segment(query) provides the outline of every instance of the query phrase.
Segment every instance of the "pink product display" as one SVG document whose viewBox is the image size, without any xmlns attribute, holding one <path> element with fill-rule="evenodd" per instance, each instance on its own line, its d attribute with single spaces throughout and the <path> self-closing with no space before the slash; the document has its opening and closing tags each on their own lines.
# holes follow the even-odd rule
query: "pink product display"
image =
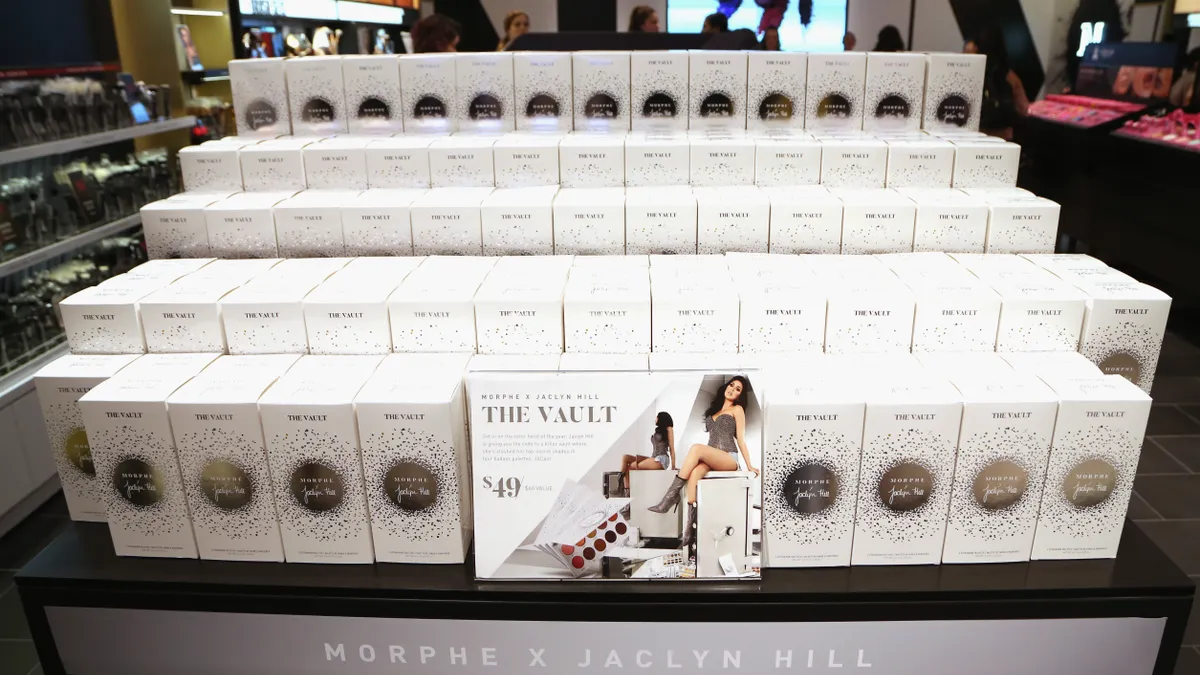
<svg viewBox="0 0 1200 675">
<path fill-rule="evenodd" d="M 1035 117 L 1073 126 L 1089 128 L 1109 122 L 1129 114 L 1144 110 L 1145 106 L 1140 104 L 1074 95 L 1049 95 L 1045 99 L 1032 103 L 1029 108 L 1029 114 Z"/>
<path fill-rule="evenodd" d="M 1181 110 L 1176 110 L 1161 117 L 1147 115 L 1135 120 L 1128 120 L 1115 134 L 1168 145 L 1182 149 L 1200 152 L 1200 114 L 1188 114 Z"/>
</svg>

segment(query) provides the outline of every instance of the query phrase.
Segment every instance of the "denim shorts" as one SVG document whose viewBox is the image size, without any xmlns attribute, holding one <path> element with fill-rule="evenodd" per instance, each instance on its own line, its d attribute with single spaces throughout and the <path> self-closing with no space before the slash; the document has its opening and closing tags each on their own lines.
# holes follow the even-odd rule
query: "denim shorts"
<svg viewBox="0 0 1200 675">
<path fill-rule="evenodd" d="M 656 455 L 651 458 L 660 463 L 664 470 L 670 468 L 670 459 L 669 455 Z"/>
</svg>

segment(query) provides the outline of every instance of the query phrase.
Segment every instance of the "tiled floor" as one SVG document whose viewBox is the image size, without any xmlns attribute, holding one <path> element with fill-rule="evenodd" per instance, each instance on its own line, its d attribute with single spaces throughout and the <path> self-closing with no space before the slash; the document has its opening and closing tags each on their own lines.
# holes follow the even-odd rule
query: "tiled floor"
<svg viewBox="0 0 1200 675">
<path fill-rule="evenodd" d="M 1184 571 L 1200 584 L 1200 347 L 1169 333 L 1164 345 L 1153 393 L 1155 401 L 1135 485 L 1135 495 L 1130 508 L 1130 515 Z M 29 675 L 41 673 L 11 576 L 16 570 L 50 541 L 68 522 L 61 496 L 54 499 L 0 541 L 0 675 Z M 1194 607 L 1175 675 L 1200 675 L 1200 601 Z"/>
</svg>

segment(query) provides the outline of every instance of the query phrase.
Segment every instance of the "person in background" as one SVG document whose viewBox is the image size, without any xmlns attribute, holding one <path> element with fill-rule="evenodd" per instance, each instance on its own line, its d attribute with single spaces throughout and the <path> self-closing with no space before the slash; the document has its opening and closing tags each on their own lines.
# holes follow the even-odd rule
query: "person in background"
<svg viewBox="0 0 1200 675">
<path fill-rule="evenodd" d="M 1178 107 L 1188 107 L 1192 101 L 1198 70 L 1200 70 L 1200 47 L 1190 51 L 1185 58 L 1183 68 L 1177 81 L 1172 85 L 1169 96 L 1169 102 Z"/>
<path fill-rule="evenodd" d="M 702 30 L 702 34 L 716 34 L 729 32 L 728 23 L 728 17 L 723 14 L 718 12 L 709 15 L 705 18 Z"/>
<path fill-rule="evenodd" d="M 502 51 L 506 50 L 513 40 L 529 31 L 530 27 L 530 20 L 529 16 L 526 12 L 519 10 L 515 10 L 507 13 L 503 21 L 504 35 L 498 44 L 497 51 Z"/>
<path fill-rule="evenodd" d="M 422 19 L 415 24 L 411 33 L 414 53 L 429 53 L 456 52 L 461 32 L 461 26 L 457 21 L 444 15 L 432 14 Z"/>
<path fill-rule="evenodd" d="M 843 43 L 844 51 L 848 52 L 854 50 L 857 44 L 857 38 L 853 32 L 846 32 L 843 38 Z"/>
<path fill-rule="evenodd" d="M 629 32 L 651 32 L 656 33 L 660 31 L 659 22 L 659 18 L 656 12 L 652 7 L 641 5 L 633 9 L 630 16 L 629 27 Z"/>
<path fill-rule="evenodd" d="M 902 36 L 898 28 L 893 25 L 885 25 L 878 34 L 877 41 L 873 51 L 878 52 L 898 52 L 905 51 L 905 44 Z"/>
<path fill-rule="evenodd" d="M 765 29 L 761 43 L 761 48 L 765 51 L 781 51 L 781 43 L 778 28 L 773 27 Z"/>
<path fill-rule="evenodd" d="M 963 52 L 970 54 L 981 54 L 987 56 L 982 107 L 980 111 L 980 129 L 985 133 L 1009 140 L 1013 139 L 1013 128 L 1019 119 L 1028 114 L 1029 100 L 1019 76 L 1010 69 L 1007 51 L 1002 32 L 998 28 L 988 27 L 983 30 L 977 38 L 964 44 Z"/>
</svg>

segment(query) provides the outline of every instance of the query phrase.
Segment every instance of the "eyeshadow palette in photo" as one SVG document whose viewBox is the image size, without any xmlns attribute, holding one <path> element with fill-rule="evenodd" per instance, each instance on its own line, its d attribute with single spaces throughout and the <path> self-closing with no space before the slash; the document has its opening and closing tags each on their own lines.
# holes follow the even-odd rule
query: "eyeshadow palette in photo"
<svg viewBox="0 0 1200 675">
<path fill-rule="evenodd" d="M 579 578 L 599 575 L 602 559 L 616 550 L 629 544 L 631 531 L 626 518 L 621 515 L 615 501 L 605 499 L 598 493 L 572 481 L 566 481 L 555 503 L 554 510 L 547 517 L 535 543 L 537 548 L 550 555 L 564 565 L 572 576 Z"/>
</svg>

